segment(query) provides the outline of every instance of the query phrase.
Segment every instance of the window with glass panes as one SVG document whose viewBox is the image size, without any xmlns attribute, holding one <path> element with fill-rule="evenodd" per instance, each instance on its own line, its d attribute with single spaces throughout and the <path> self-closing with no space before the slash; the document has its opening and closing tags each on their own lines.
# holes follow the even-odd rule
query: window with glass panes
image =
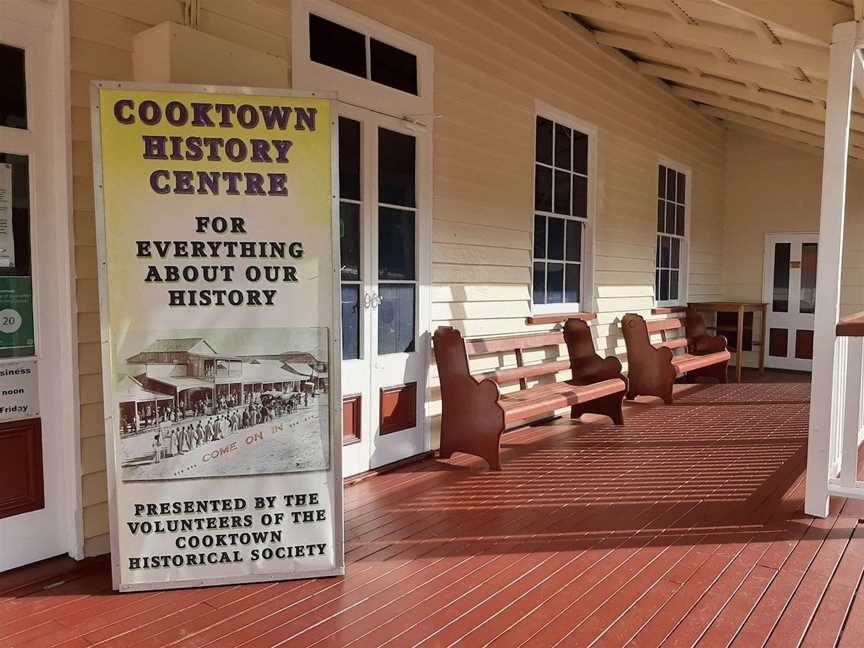
<svg viewBox="0 0 864 648">
<path fill-rule="evenodd" d="M 686 226 L 687 174 L 664 165 L 659 165 L 658 179 L 655 296 L 658 304 L 676 304 L 684 298 L 683 289 L 685 278 L 683 266 L 686 252 Z"/>
<path fill-rule="evenodd" d="M 534 305 L 539 310 L 554 310 L 557 305 L 578 308 L 583 299 L 582 291 L 585 232 L 588 214 L 589 135 L 567 125 L 539 115 L 536 120 L 535 174 L 534 191 L 533 282 L 532 292 Z"/>
</svg>

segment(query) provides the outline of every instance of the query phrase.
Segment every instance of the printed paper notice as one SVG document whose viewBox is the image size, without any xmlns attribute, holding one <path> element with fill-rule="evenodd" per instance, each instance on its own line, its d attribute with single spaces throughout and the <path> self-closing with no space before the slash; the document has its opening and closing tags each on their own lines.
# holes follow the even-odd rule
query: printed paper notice
<svg viewBox="0 0 864 648">
<path fill-rule="evenodd" d="M 0 163 L 0 267 L 15 267 L 12 202 L 13 198 L 12 185 L 12 165 Z"/>
</svg>

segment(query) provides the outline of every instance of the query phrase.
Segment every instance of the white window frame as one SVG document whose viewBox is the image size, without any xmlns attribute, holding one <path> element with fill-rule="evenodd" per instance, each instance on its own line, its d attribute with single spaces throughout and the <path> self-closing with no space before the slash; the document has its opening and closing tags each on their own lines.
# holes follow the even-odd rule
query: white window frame
<svg viewBox="0 0 864 648">
<path fill-rule="evenodd" d="M 337 88 L 340 101 L 430 126 L 433 119 L 433 67 L 434 49 L 429 45 L 362 15 L 327 0 L 294 0 L 292 10 L 292 88 L 309 90 Z M 418 96 L 373 81 L 359 77 L 311 60 L 309 31 L 308 26 L 310 13 L 314 14 L 365 35 L 368 58 L 369 40 L 373 38 L 408 52 L 416 56 Z M 371 73 L 367 59 L 367 73 Z"/>
<path fill-rule="evenodd" d="M 595 238 L 597 227 L 596 189 L 597 177 L 597 148 L 598 128 L 594 125 L 536 99 L 532 125 L 531 196 L 531 236 L 529 293 L 532 314 L 567 314 L 590 311 L 593 307 L 594 299 L 594 264 Z M 588 136 L 587 219 L 535 210 L 535 166 L 537 162 L 536 153 L 536 125 L 538 116 L 570 128 Z M 583 223 L 581 273 L 580 302 L 566 302 L 551 304 L 535 304 L 533 290 L 534 255 L 533 248 L 534 220 L 536 214 L 568 220 L 575 220 Z"/>
<path fill-rule="evenodd" d="M 688 302 L 689 286 L 689 268 L 691 225 L 691 210 L 693 190 L 693 175 L 691 167 L 659 155 L 655 167 L 654 194 L 656 194 L 657 180 L 660 166 L 666 167 L 684 175 L 686 179 L 685 200 L 684 208 L 685 212 L 685 232 L 683 236 L 673 235 L 658 231 L 656 225 L 657 201 L 660 197 L 655 195 L 653 203 L 654 224 L 654 271 L 652 275 L 652 284 L 655 307 L 672 307 L 683 306 Z M 657 287 L 656 282 L 658 237 L 662 235 L 681 239 L 681 247 L 679 261 L 679 275 L 678 298 L 673 300 L 661 300 L 657 298 Z"/>
</svg>

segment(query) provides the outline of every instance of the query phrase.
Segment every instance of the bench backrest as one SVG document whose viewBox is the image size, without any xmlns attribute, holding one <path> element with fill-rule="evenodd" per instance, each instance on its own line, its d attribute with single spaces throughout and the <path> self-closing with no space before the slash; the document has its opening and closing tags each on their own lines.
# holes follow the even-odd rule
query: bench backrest
<svg viewBox="0 0 864 648">
<path fill-rule="evenodd" d="M 641 316 L 634 314 L 627 314 L 622 320 L 622 327 L 629 350 L 634 343 L 637 349 L 641 344 L 641 340 L 637 341 L 636 337 L 645 338 L 650 345 L 650 335 L 659 333 L 662 339 L 660 343 L 651 345 L 657 348 L 665 347 L 671 349 L 682 348 L 686 350 L 688 346 L 688 341 L 707 335 L 707 331 L 703 314 L 694 310 L 688 309 L 686 317 L 646 321 Z M 669 333 L 680 330 L 681 336 L 669 338 Z"/>
</svg>

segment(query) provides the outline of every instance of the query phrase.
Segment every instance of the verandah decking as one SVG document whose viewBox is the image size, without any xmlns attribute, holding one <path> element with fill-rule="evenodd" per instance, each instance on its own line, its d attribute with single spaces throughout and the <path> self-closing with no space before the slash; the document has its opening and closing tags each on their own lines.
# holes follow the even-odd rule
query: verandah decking
<svg viewBox="0 0 864 648">
<path fill-rule="evenodd" d="M 346 489 L 348 575 L 344 578 L 126 595 L 111 594 L 106 561 L 50 561 L 0 577 L 0 646 L 274 646 L 518 646 L 797 646 L 859 646 L 864 628 L 864 592 L 859 592 L 864 565 L 864 505 L 836 499 L 828 520 L 811 519 L 802 514 L 809 383 L 748 383 L 723 385 L 680 385 L 675 406 L 630 405 L 625 428 L 613 428 L 604 422 L 572 425 L 566 420 L 509 433 L 502 441 L 504 472 L 489 472 L 481 461 L 459 454 L 450 464 L 428 460 L 362 481 Z"/>
</svg>

